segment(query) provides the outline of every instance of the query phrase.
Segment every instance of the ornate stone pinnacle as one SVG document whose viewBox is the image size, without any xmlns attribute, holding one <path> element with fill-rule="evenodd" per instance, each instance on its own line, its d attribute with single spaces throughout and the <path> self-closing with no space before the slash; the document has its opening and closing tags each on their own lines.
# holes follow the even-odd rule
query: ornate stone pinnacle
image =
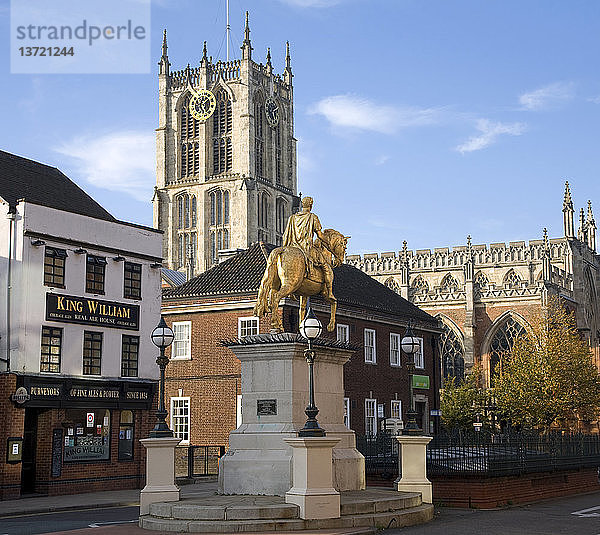
<svg viewBox="0 0 600 535">
<path fill-rule="evenodd" d="M 565 183 L 565 189 L 563 206 L 563 210 L 567 210 L 568 209 L 573 210 L 573 204 L 570 190 L 569 183 L 567 180 Z"/>
<path fill-rule="evenodd" d="M 267 48 L 266 65 L 271 66 L 271 57 L 270 48 Z"/>
<path fill-rule="evenodd" d="M 204 41 L 203 46 L 203 54 L 202 61 L 208 61 L 207 50 L 207 41 Z"/>
</svg>

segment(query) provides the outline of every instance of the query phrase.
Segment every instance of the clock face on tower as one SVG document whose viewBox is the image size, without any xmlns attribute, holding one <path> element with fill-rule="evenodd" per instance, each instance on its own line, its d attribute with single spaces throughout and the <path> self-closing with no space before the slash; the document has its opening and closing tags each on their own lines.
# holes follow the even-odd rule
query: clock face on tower
<svg viewBox="0 0 600 535">
<path fill-rule="evenodd" d="M 204 121 L 212 115 L 216 107 L 216 99 L 214 95 L 210 90 L 202 89 L 194 94 L 190 100 L 189 109 L 190 114 L 196 119 L 200 121 Z"/>
<path fill-rule="evenodd" d="M 265 109 L 267 121 L 270 126 L 274 128 L 278 125 L 279 121 L 279 107 L 276 100 L 270 95 L 265 102 Z"/>
</svg>

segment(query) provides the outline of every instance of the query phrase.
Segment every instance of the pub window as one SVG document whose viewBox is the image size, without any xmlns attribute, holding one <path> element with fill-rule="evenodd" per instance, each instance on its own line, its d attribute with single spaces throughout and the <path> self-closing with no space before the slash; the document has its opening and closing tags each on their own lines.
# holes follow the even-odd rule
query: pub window
<svg viewBox="0 0 600 535">
<path fill-rule="evenodd" d="M 344 425 L 348 428 L 350 429 L 350 398 L 346 397 L 343 398 L 344 422 Z"/>
<path fill-rule="evenodd" d="M 238 318 L 238 338 L 255 335 L 259 334 L 259 318 L 254 316 L 255 317 L 242 317 Z"/>
<path fill-rule="evenodd" d="M 97 294 L 104 294 L 105 271 L 106 259 L 103 257 L 91 255 L 87 255 L 86 268 L 86 292 Z"/>
<path fill-rule="evenodd" d="M 50 327 L 42 327 L 41 351 L 40 366 L 40 372 L 60 373 L 62 337 L 62 329 Z"/>
<path fill-rule="evenodd" d="M 423 369 L 425 366 L 423 348 L 423 339 L 421 338 L 416 338 L 419 344 L 419 349 L 414 354 L 414 359 L 415 367 Z"/>
<path fill-rule="evenodd" d="M 120 414 L 119 436 L 118 449 L 118 460 L 133 460 L 134 431 L 134 418 L 132 410 L 122 410 Z"/>
<path fill-rule="evenodd" d="M 102 344 L 103 335 L 99 332 L 84 331 L 83 363 L 83 375 L 101 375 Z"/>
<path fill-rule="evenodd" d="M 106 460 L 110 459 L 110 409 L 67 409 L 65 413 L 66 421 L 62 423 L 66 430 L 65 443 L 63 453 L 64 462 Z"/>
<path fill-rule="evenodd" d="M 66 250 L 50 247 L 45 247 L 44 268 L 44 284 L 47 286 L 65 288 L 65 259 L 67 256 Z"/>
<path fill-rule="evenodd" d="M 171 399 L 171 425 L 175 437 L 181 439 L 181 444 L 189 444 L 190 438 L 190 397 L 175 397 Z"/>
<path fill-rule="evenodd" d="M 121 371 L 121 376 L 126 377 L 137 377 L 138 375 L 139 336 L 122 335 L 122 348 Z"/>
<path fill-rule="evenodd" d="M 142 268 L 141 264 L 129 262 L 124 262 L 124 298 L 141 299 L 141 274 Z"/>
<path fill-rule="evenodd" d="M 390 414 L 391 418 L 402 420 L 402 415 L 401 400 L 391 400 L 390 405 Z"/>
</svg>

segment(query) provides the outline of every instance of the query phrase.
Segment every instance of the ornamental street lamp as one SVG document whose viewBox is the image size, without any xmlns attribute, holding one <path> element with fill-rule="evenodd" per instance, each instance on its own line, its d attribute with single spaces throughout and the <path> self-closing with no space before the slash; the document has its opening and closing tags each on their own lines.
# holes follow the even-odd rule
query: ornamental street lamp
<svg viewBox="0 0 600 535">
<path fill-rule="evenodd" d="M 309 402 L 305 412 L 307 419 L 303 429 L 298 432 L 298 437 L 324 437 L 326 434 L 324 430 L 320 428 L 316 418 L 319 411 L 315 404 L 314 397 L 314 386 L 313 367 L 315 356 L 315 352 L 312 348 L 312 341 L 318 337 L 322 331 L 322 325 L 309 306 L 306 316 L 299 326 L 300 334 L 308 340 L 308 348 L 304 351 L 304 355 L 308 364 L 309 370 Z"/>
<path fill-rule="evenodd" d="M 158 438 L 173 437 L 173 432 L 166 423 L 167 412 L 165 408 L 165 370 L 168 363 L 168 359 L 165 355 L 165 349 L 170 346 L 174 338 L 174 333 L 167 325 L 162 315 L 160 321 L 151 334 L 152 341 L 160 350 L 160 355 L 157 359 L 156 362 L 160 369 L 159 394 L 159 403 L 157 413 L 157 422 L 150 434 L 150 438 Z"/>
<path fill-rule="evenodd" d="M 419 435 L 423 432 L 419 427 L 416 420 L 417 415 L 414 404 L 413 389 L 413 377 L 415 366 L 414 356 L 419 351 L 420 347 L 419 341 L 414 335 L 412 329 L 413 320 L 410 320 L 403 338 L 401 342 L 402 351 L 407 354 L 407 368 L 409 380 L 409 390 L 410 400 L 409 409 L 407 412 L 407 423 L 403 430 L 403 435 Z"/>
</svg>

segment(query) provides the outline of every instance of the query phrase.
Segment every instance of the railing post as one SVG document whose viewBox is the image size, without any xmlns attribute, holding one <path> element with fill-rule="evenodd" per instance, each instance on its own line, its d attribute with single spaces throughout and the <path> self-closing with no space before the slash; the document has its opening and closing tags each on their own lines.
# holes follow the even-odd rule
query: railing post
<svg viewBox="0 0 600 535">
<path fill-rule="evenodd" d="M 194 446 L 188 446 L 187 456 L 188 456 L 187 462 L 188 466 L 188 478 L 191 479 L 193 478 L 194 470 L 193 471 L 194 459 L 193 450 Z"/>
</svg>

